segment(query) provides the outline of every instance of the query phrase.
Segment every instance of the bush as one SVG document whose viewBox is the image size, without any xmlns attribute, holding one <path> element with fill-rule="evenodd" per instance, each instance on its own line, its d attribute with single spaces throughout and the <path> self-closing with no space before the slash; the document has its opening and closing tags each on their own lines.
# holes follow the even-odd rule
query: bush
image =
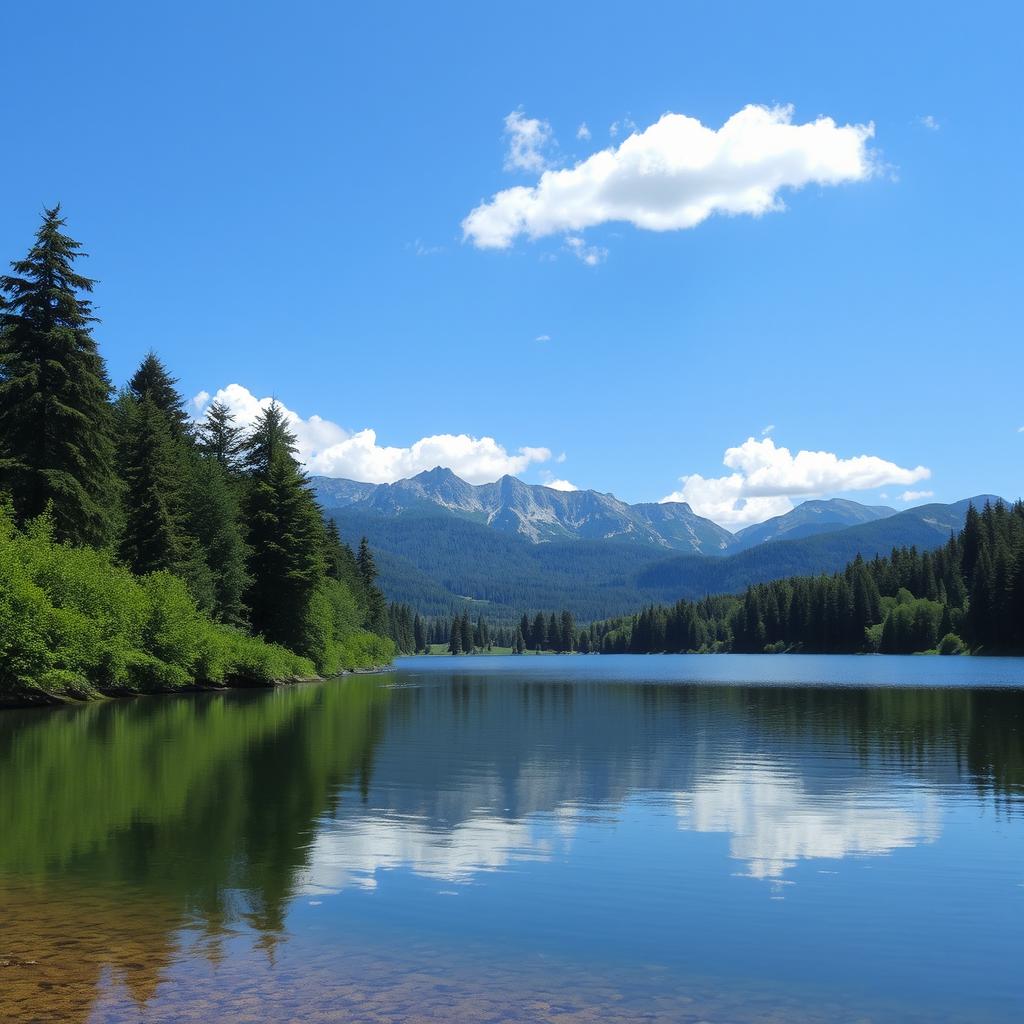
<svg viewBox="0 0 1024 1024">
<path fill-rule="evenodd" d="M 964 645 L 960 637 L 953 633 L 947 633 L 939 642 L 937 650 L 940 655 L 955 655 L 964 652 Z"/>
<path fill-rule="evenodd" d="M 164 572 L 137 578 L 101 551 L 56 543 L 45 516 L 21 532 L 14 527 L 9 511 L 0 505 L 0 693 L 35 691 L 51 694 L 90 695 L 96 688 L 141 691 L 177 689 L 196 683 L 246 682 L 261 683 L 316 674 L 314 662 L 228 626 L 215 624 L 197 608 L 182 580 Z M 325 631 L 325 650 L 341 668 L 377 652 L 376 646 L 390 643 L 377 637 L 350 645 L 359 635 L 342 637 L 335 625 Z M 328 619 L 334 606 L 328 602 Z"/>
</svg>

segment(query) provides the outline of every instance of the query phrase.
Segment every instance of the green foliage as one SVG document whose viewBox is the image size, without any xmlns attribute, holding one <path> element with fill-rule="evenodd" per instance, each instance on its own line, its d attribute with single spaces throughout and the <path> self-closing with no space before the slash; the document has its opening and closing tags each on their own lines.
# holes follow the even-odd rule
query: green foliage
<svg viewBox="0 0 1024 1024">
<path fill-rule="evenodd" d="M 964 650 L 964 646 L 960 637 L 953 633 L 947 633 L 939 642 L 937 650 L 940 655 L 953 655 L 962 653 Z"/>
<path fill-rule="evenodd" d="M 118 485 L 114 475 L 109 378 L 89 329 L 95 318 L 87 295 L 94 283 L 74 270 L 73 263 L 80 255 L 80 244 L 62 232 L 65 223 L 58 206 L 47 210 L 27 258 L 13 262 L 13 275 L 0 277 L 0 488 L 10 493 L 18 523 L 24 523 L 49 509 L 56 537 L 78 543 L 106 544 L 112 538 Z"/>
<path fill-rule="evenodd" d="M 99 690 L 166 690 L 199 683 L 252 682 L 381 665 L 394 654 L 372 552 L 364 542 L 358 558 L 323 517 L 295 456 L 295 441 L 282 408 L 273 402 L 246 437 L 223 405 L 214 401 L 198 429 L 191 423 L 174 377 L 153 351 L 147 354 L 114 405 L 104 365 L 91 335 L 93 282 L 72 270 L 80 245 L 60 231 L 64 224 L 57 208 L 48 211 L 27 259 L 13 263 L 15 275 L 0 278 L 0 487 L 9 495 L 0 518 L 0 692 L 34 689 L 89 697 Z"/>
<path fill-rule="evenodd" d="M 881 652 L 902 654 L 936 650 L 954 654 L 967 647 L 983 652 L 1024 653 L 1024 503 L 1011 507 L 999 502 L 980 511 L 969 507 L 964 529 L 941 549 L 919 552 L 915 547 L 894 549 L 889 556 L 865 561 L 858 556 L 839 574 L 799 577 L 752 585 L 741 596 L 708 598 L 695 602 L 683 600 L 672 606 L 652 606 L 636 614 L 591 625 L 605 652 L 638 652 L 728 650 L 754 653 L 783 650 L 835 653 Z"/>
<path fill-rule="evenodd" d="M 198 610 L 183 581 L 164 571 L 137 578 L 103 551 L 56 542 L 52 521 L 45 517 L 18 531 L 9 509 L 0 510 L 0 693 L 34 691 L 81 696 L 101 691 L 174 689 L 195 683 L 256 682 L 314 674 L 313 662 L 253 638 L 232 627 L 215 624 Z"/>
<path fill-rule="evenodd" d="M 288 429 L 281 408 L 275 402 L 259 417 L 248 446 L 246 463 L 249 475 L 244 505 L 245 517 L 249 530 L 249 571 L 252 581 L 248 596 L 253 629 L 274 642 L 313 656 L 315 651 L 324 649 L 319 612 L 310 605 L 326 577 L 324 529 L 319 509 L 293 454 L 295 439 Z"/>
</svg>

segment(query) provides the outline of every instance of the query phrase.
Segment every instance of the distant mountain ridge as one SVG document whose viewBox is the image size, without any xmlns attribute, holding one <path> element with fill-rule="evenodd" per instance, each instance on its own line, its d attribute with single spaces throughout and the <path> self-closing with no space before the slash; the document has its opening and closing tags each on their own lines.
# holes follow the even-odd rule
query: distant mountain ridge
<svg viewBox="0 0 1024 1024">
<path fill-rule="evenodd" d="M 792 540 L 820 533 L 826 533 L 896 515 L 898 510 L 887 506 L 869 506 L 846 499 L 835 499 L 822 500 L 814 499 L 805 501 L 788 513 L 742 529 L 735 534 L 736 547 L 742 550 L 767 542 L 785 539 Z"/>
<path fill-rule="evenodd" d="M 698 516 L 684 503 L 630 505 L 598 492 L 563 492 L 507 478 L 475 488 L 448 471 L 435 470 L 395 484 L 378 485 L 323 478 L 313 480 L 320 502 L 351 544 L 365 534 L 377 554 L 381 585 L 389 599 L 409 603 L 425 614 L 447 614 L 468 606 L 500 619 L 528 610 L 570 609 L 583 621 L 637 610 L 645 605 L 742 590 L 746 585 L 787 576 L 838 571 L 859 554 L 868 559 L 895 546 L 939 547 L 963 526 L 968 505 L 1000 500 L 994 495 L 981 495 L 951 504 L 935 503 L 900 511 L 838 499 L 806 502 L 785 515 L 733 534 Z"/>
<path fill-rule="evenodd" d="M 615 540 L 641 543 L 689 553 L 718 554 L 728 551 L 736 542 L 733 533 L 693 512 L 687 503 L 649 503 L 630 505 L 611 495 L 591 490 L 563 491 L 540 485 L 531 485 L 507 475 L 492 483 L 472 486 L 450 470 L 439 467 L 391 484 L 376 485 L 314 476 L 312 482 L 320 503 L 327 508 L 347 508 L 389 516 L 435 506 L 505 533 L 519 534 L 534 543 L 562 540 Z"/>
</svg>

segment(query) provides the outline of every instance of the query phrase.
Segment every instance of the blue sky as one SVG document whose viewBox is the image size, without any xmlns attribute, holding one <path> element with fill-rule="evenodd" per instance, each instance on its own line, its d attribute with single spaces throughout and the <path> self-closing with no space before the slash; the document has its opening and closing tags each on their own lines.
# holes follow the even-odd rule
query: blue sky
<svg viewBox="0 0 1024 1024">
<path fill-rule="evenodd" d="M 309 451 L 335 451 L 313 467 L 386 479 L 436 457 L 477 480 L 511 467 L 530 481 L 562 479 L 638 501 L 680 494 L 729 525 L 740 525 L 817 492 L 871 500 L 930 490 L 941 501 L 986 491 L 1018 496 L 1024 452 L 1020 297 L 1022 275 L 1018 47 L 1024 18 L 1013 4 L 823 4 L 439 5 L 55 4 L 4 11 L 5 156 L 1 164 L 0 254 L 9 259 L 25 251 L 42 205 L 61 200 L 72 232 L 86 243 L 103 321 L 96 333 L 118 384 L 151 346 L 173 367 L 187 396 L 234 386 L 238 406 L 274 395 L 299 416 Z M 480 248 L 461 226 L 470 211 L 515 185 L 533 190 L 544 170 L 565 170 L 648 129 L 667 113 L 689 116 L 713 133 L 746 107 L 792 105 L 791 124 L 874 125 L 862 148 L 871 173 L 772 193 L 784 211 L 711 215 L 694 227 L 657 231 L 606 218 L 581 194 L 591 227 L 566 227 L 565 207 L 541 210 L 548 235 L 514 234 L 504 249 Z M 673 198 L 645 193 L 650 181 L 624 172 L 619 206 L 644 213 Z M 532 121 L 535 146 L 509 151 Z M 704 189 L 730 188 L 729 167 Z"/>
</svg>

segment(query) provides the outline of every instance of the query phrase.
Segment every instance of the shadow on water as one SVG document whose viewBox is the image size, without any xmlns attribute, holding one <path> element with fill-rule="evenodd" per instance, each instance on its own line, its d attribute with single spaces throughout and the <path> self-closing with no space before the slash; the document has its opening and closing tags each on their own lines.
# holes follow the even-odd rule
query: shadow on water
<svg viewBox="0 0 1024 1024">
<path fill-rule="evenodd" d="M 184 970 L 219 993 L 218 1013 L 240 1011 L 266 978 L 239 949 L 246 942 L 279 971 L 276 988 L 292 992 L 288 1014 L 311 1010 L 339 980 L 338 954 L 326 943 L 288 975 L 289 915 L 301 897 L 375 885 L 382 872 L 398 868 L 452 886 L 501 868 L 518 858 L 554 861 L 551 844 L 530 848 L 529 822 L 571 810 L 584 822 L 652 795 L 671 803 L 680 831 L 731 833 L 733 857 L 749 876 L 779 881 L 802 859 L 884 852 L 934 838 L 928 820 L 893 833 L 891 805 L 872 816 L 857 804 L 871 788 L 940 794 L 955 789 L 1011 817 L 1024 794 L 1022 693 L 1011 690 L 642 685 L 503 678 L 459 671 L 428 674 L 404 673 L 271 691 L 156 698 L 0 716 L 0 1019 L 86 1021 L 119 985 L 131 997 L 103 1019 L 136 1019 L 167 979 Z M 422 998 L 398 949 L 387 971 L 381 961 L 364 965 L 363 1008 L 385 993 L 406 992 L 405 1010 L 377 1006 L 382 1019 L 402 1020 Z M 620 1000 L 624 1021 L 639 1012 L 605 977 L 592 984 L 599 1016 L 565 1019 L 614 1019 L 607 1001 Z M 450 960 L 434 962 L 434 997 L 455 1006 L 458 970 Z M 554 1019 L 562 1010 L 555 990 L 522 1012 L 524 1021 Z M 648 1019 L 685 1020 L 677 992 Z M 187 1019 L 187 1001 L 150 1019 Z M 339 988 L 320 1010 L 328 1015 L 348 998 Z M 507 1012 L 492 991 L 487 1013 Z M 472 1020 L 483 1004 L 470 1000 L 463 1019 Z M 526 976 L 507 977 L 508 999 Z M 792 1007 L 789 1020 L 819 1020 Z M 816 835 L 795 834 L 815 821 Z"/>
</svg>

